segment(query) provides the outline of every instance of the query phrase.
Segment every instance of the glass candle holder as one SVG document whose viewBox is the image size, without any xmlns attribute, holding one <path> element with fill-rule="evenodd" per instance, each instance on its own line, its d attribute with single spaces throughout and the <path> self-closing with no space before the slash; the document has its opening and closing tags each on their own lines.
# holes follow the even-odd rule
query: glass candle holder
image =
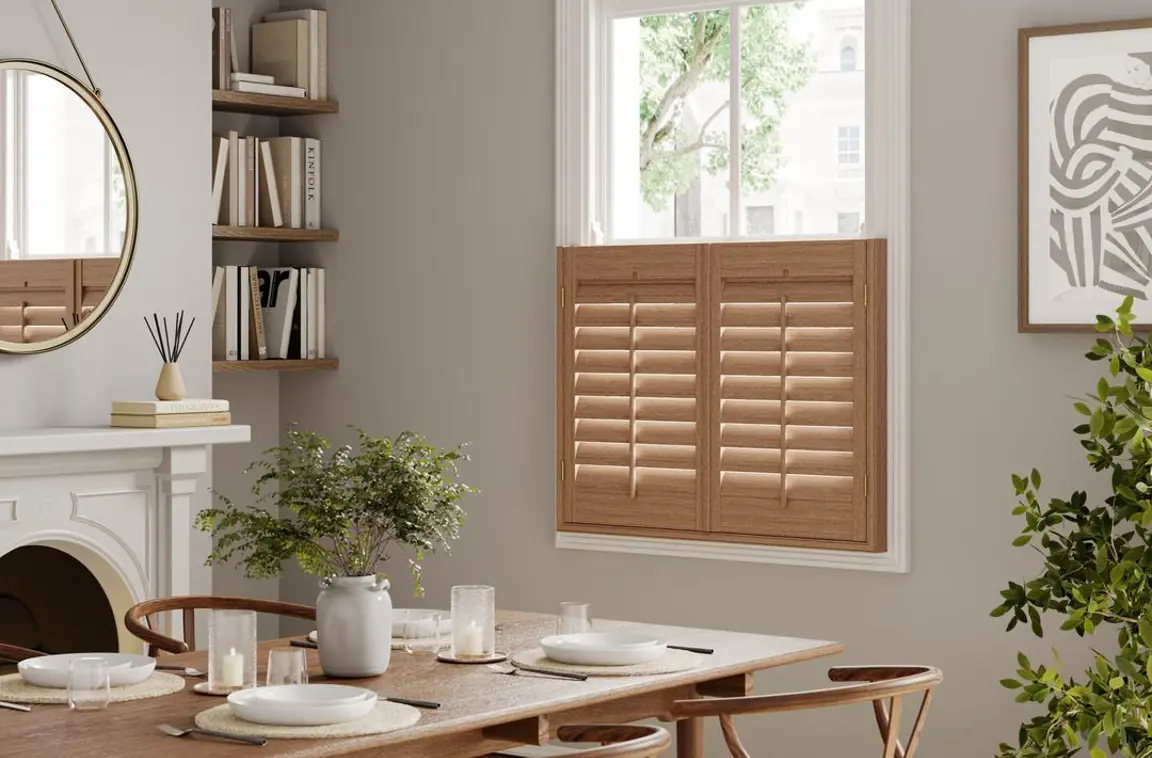
<svg viewBox="0 0 1152 758">
<path fill-rule="evenodd" d="M 212 692 L 228 692 L 256 687 L 257 664 L 257 615 L 254 611 L 234 610 L 213 610 L 210 617 L 209 642 L 208 689 Z"/>
<path fill-rule="evenodd" d="M 452 642 L 452 657 L 461 660 L 490 658 L 495 656 L 495 587 L 476 585 L 453 586 L 451 594 Z"/>
</svg>

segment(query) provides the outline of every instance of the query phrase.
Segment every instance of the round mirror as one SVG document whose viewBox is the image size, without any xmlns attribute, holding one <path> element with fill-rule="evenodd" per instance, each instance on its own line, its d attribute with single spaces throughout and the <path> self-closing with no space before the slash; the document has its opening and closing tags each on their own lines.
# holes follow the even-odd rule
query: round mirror
<svg viewBox="0 0 1152 758">
<path fill-rule="evenodd" d="M 70 73 L 36 60 L 0 60 L 0 352 L 29 354 L 48 351 L 73 342 L 94 326 L 116 299 L 132 262 L 137 230 L 137 187 L 129 155 L 119 130 L 98 97 Z"/>
</svg>

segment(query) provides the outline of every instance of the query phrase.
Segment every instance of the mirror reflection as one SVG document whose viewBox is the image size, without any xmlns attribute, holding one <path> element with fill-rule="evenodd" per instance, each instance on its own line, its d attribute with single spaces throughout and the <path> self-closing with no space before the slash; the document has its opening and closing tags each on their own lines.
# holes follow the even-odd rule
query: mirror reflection
<svg viewBox="0 0 1152 758">
<path fill-rule="evenodd" d="M 0 69 L 0 216 L 0 341 L 25 344 L 55 339 L 87 319 L 107 295 L 119 268 L 128 229 L 128 200 L 121 160 L 99 117 L 77 93 L 55 78 L 35 71 Z"/>
</svg>

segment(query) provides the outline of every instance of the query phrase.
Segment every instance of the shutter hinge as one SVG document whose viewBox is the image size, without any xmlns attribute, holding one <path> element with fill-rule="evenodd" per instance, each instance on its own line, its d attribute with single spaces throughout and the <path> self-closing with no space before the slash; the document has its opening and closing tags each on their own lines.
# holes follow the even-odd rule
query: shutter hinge
<svg viewBox="0 0 1152 758">
<path fill-rule="evenodd" d="M 566 288 L 562 286 L 560 289 L 560 301 L 561 309 L 564 309 L 566 306 Z"/>
<path fill-rule="evenodd" d="M 863 478 L 864 480 L 864 497 L 867 502 L 870 490 L 869 489 L 869 478 L 867 473 L 865 473 Z"/>
<path fill-rule="evenodd" d="M 562 483 L 566 481 L 566 463 L 564 459 L 560 459 L 560 479 Z"/>
<path fill-rule="evenodd" d="M 868 307 L 869 299 L 869 286 L 865 283 L 864 288 L 863 303 L 864 307 Z"/>
</svg>

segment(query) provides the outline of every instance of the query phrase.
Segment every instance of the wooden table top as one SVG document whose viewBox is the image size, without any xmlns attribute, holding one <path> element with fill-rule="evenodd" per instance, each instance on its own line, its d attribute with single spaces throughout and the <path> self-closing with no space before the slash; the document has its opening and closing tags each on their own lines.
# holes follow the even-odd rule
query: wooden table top
<svg viewBox="0 0 1152 758">
<path fill-rule="evenodd" d="M 191 737 L 179 740 L 164 735 L 156 727 L 162 723 L 191 727 L 195 713 L 224 703 L 223 699 L 193 694 L 191 679 L 183 692 L 154 699 L 114 704 L 99 712 L 71 712 L 64 706 L 34 706 L 31 714 L 0 709 L 0 754 L 7 758 L 155 758 L 231 758 L 235 756 L 309 758 L 338 755 L 409 753 L 399 746 L 510 724 L 542 715 L 593 708 L 608 701 L 637 697 L 839 653 L 843 646 L 832 642 L 597 620 L 597 629 L 628 628 L 653 632 L 675 644 L 715 649 L 699 668 L 682 673 L 641 677 L 593 677 L 584 682 L 500 675 L 483 666 L 440 663 L 430 656 L 411 656 L 403 651 L 393 651 L 390 668 L 384 675 L 368 680 L 338 680 L 387 695 L 442 702 L 440 710 L 421 710 L 421 720 L 414 727 L 389 734 L 336 740 L 273 740 L 261 748 Z M 498 647 L 515 651 L 536 647 L 539 639 L 555 631 L 556 616 L 515 612 L 499 612 Z M 206 669 L 206 652 L 199 651 L 177 656 L 165 656 L 164 660 Z M 260 644 L 261 678 L 269 647 L 287 645 L 286 639 Z M 316 651 L 309 651 L 315 681 L 322 681 Z M 382 752 L 373 749 L 393 745 L 393 750 Z"/>
</svg>

